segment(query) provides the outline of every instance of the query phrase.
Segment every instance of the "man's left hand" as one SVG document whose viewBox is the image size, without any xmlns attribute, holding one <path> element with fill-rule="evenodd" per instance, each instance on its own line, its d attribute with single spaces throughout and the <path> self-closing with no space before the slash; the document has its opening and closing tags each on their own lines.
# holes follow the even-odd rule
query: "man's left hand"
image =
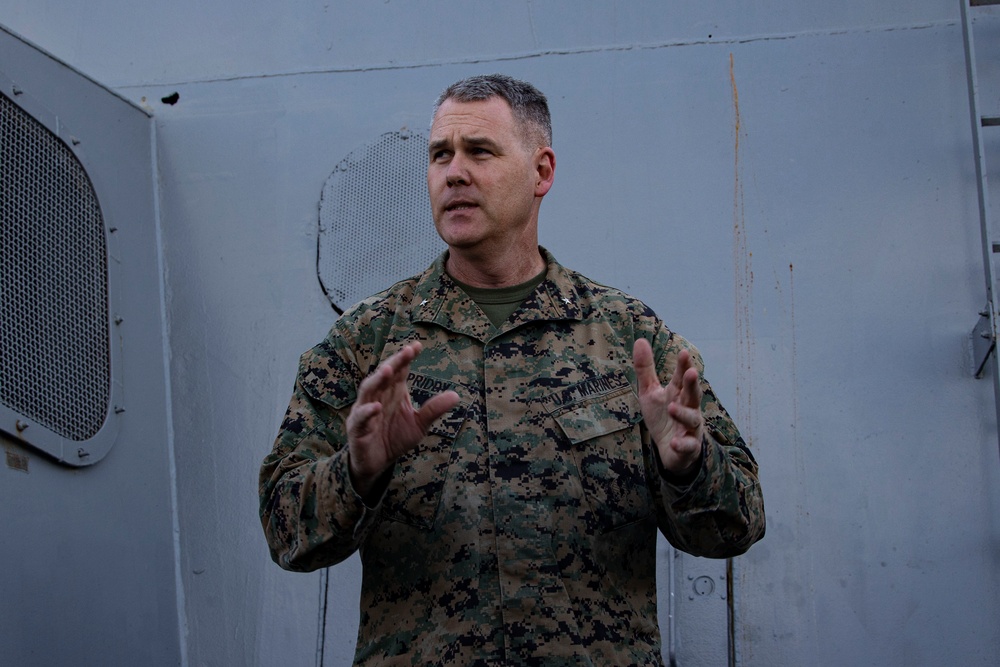
<svg viewBox="0 0 1000 667">
<path fill-rule="evenodd" d="M 648 341 L 641 338 L 635 341 L 633 352 L 633 362 L 638 384 L 639 400 L 642 414 L 653 441 L 657 446 L 663 467 L 673 474 L 684 475 L 691 472 L 700 459 L 704 434 L 704 418 L 701 411 L 702 394 L 698 370 L 694 367 L 689 350 L 680 350 L 674 374 L 668 384 L 661 385 L 655 369 L 652 348 Z"/>
</svg>

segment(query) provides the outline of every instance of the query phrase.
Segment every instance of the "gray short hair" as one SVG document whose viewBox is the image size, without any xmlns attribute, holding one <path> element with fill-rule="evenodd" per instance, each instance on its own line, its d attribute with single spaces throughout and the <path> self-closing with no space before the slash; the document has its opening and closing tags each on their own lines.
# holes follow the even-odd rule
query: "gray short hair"
<svg viewBox="0 0 1000 667">
<path fill-rule="evenodd" d="M 508 103 L 516 120 L 523 126 L 526 141 L 537 140 L 541 146 L 551 146 L 552 142 L 551 120 L 546 97 L 532 84 L 501 74 L 489 74 L 465 78 L 446 88 L 437 99 L 434 108 L 435 115 L 442 104 L 450 98 L 460 102 L 484 101 L 494 97 L 500 97 Z"/>
</svg>

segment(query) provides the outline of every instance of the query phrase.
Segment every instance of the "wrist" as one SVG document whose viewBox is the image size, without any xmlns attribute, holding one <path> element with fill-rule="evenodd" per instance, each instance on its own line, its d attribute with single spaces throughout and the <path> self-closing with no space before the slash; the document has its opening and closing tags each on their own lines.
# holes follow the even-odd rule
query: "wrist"
<svg viewBox="0 0 1000 667">
<path fill-rule="evenodd" d="M 354 491 L 368 507 L 374 507 L 384 493 L 391 478 L 391 470 L 393 466 L 381 471 L 373 473 L 367 473 L 358 471 L 348 451 L 348 470 L 350 483 Z"/>
<path fill-rule="evenodd" d="M 673 454 L 674 464 L 669 467 L 664 463 L 665 456 L 657 445 L 656 449 L 658 453 L 657 462 L 660 475 L 665 480 L 677 486 L 687 486 L 696 479 L 703 468 L 707 442 L 703 434 L 700 447 L 696 450 L 697 452 L 686 465 L 678 466 L 679 460 L 675 452 L 669 452 Z"/>
</svg>

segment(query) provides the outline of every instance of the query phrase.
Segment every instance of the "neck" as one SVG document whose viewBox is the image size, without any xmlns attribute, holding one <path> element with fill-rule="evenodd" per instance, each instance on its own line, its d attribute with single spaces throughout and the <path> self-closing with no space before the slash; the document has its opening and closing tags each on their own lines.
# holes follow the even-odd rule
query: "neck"
<svg viewBox="0 0 1000 667">
<path fill-rule="evenodd" d="M 446 265 L 447 272 L 460 282 L 476 287 L 489 288 L 499 288 L 518 285 L 533 278 L 545 269 L 545 262 L 535 242 L 530 251 L 526 249 L 511 249 L 507 252 L 495 253 L 485 256 L 470 255 L 460 249 L 451 248 Z"/>
</svg>

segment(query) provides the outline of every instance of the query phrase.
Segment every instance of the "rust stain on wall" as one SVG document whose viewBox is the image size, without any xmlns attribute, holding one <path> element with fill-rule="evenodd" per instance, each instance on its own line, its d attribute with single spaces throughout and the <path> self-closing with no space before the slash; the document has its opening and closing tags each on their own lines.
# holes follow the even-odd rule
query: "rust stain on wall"
<svg viewBox="0 0 1000 667">
<path fill-rule="evenodd" d="M 729 53 L 730 79 L 734 112 L 734 163 L 733 232 L 734 297 L 736 336 L 737 340 L 736 369 L 737 421 L 747 442 L 753 445 L 753 416 L 752 373 L 754 358 L 754 342 L 752 329 L 753 285 L 752 253 L 749 248 L 747 234 L 741 159 L 741 135 L 744 131 L 741 118 L 733 55 Z"/>
<path fill-rule="evenodd" d="M 790 312 L 791 356 L 792 405 L 792 430 L 793 442 L 797 447 L 798 441 L 797 427 L 799 422 L 798 392 L 797 371 L 797 345 L 795 303 L 794 270 L 794 266 L 791 262 L 789 265 L 789 290 Z"/>
<path fill-rule="evenodd" d="M 28 471 L 29 460 L 27 455 L 21 454 L 10 449 L 6 449 L 6 465 L 9 468 L 27 473 Z"/>
</svg>

